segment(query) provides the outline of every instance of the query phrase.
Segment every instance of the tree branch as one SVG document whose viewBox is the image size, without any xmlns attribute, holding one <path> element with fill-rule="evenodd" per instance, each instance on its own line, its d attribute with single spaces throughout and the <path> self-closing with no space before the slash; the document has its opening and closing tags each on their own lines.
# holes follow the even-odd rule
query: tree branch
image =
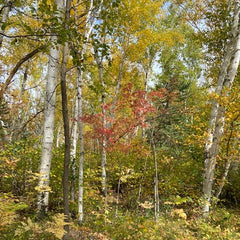
<svg viewBox="0 0 240 240">
<path fill-rule="evenodd" d="M 6 81 L 3 85 L 1 89 L 0 90 L 0 103 L 3 97 L 3 95 L 6 90 L 11 82 L 12 79 L 23 63 L 30 59 L 31 58 L 45 48 L 45 46 L 41 46 L 35 49 L 31 52 L 26 55 L 21 59 L 20 59 L 12 70 Z"/>
</svg>

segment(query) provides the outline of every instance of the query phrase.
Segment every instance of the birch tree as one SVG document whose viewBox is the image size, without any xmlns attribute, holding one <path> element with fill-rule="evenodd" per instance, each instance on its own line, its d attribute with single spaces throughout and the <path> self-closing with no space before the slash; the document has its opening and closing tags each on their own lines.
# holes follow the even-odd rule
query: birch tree
<svg viewBox="0 0 240 240">
<path fill-rule="evenodd" d="M 79 178 L 78 193 L 79 191 L 78 198 L 78 220 L 80 224 L 82 223 L 84 214 L 83 211 L 83 176 L 84 154 L 84 138 L 83 133 L 84 127 L 82 119 L 83 115 L 83 98 L 82 94 L 83 84 L 83 73 L 84 57 L 86 53 L 87 49 L 87 45 L 92 32 L 96 23 L 97 18 L 102 8 L 103 0 L 101 0 L 98 6 L 95 6 L 93 0 L 91 0 L 87 13 L 85 21 L 85 26 L 83 35 L 83 39 L 82 48 L 80 52 L 80 63 L 77 67 L 77 96 L 76 103 L 75 116 L 77 119 L 79 134 L 78 132 L 80 150 L 79 167 Z M 75 145 L 78 139 L 73 139 L 72 157 L 76 156 L 76 149 Z M 75 126 L 73 130 L 73 136 L 77 137 L 77 126 Z M 72 187 L 72 199 L 74 194 Z M 75 170 L 73 168 L 73 173 Z M 76 49 L 73 50 L 76 52 Z"/>
<path fill-rule="evenodd" d="M 221 137 L 224 131 L 225 116 L 225 107 L 219 104 L 219 103 L 215 98 L 212 102 L 209 125 L 207 138 L 205 144 L 204 174 L 203 185 L 203 195 L 204 199 L 203 210 L 204 214 L 208 214 L 209 212 L 212 195 L 214 175 L 215 168 L 216 164 L 216 160 L 219 150 L 219 146 Z M 219 73 L 216 87 L 214 95 L 221 97 L 228 95 L 231 89 L 234 80 L 237 73 L 240 57 L 240 34 L 239 29 L 240 5 L 240 1 L 235 1 L 235 5 L 233 17 L 232 26 L 231 38 L 226 45 L 225 51 Z M 229 4 L 233 4 L 230 1 Z"/>
<path fill-rule="evenodd" d="M 9 14 L 11 7 L 13 3 L 11 0 L 5 0 L 4 5 L 1 9 L 1 11 L 3 11 L 2 17 L 0 23 L 0 48 L 1 48 L 3 40 L 5 29 L 4 23 L 5 24 L 6 24 Z"/>
<path fill-rule="evenodd" d="M 48 59 L 47 80 L 46 85 L 46 89 L 45 104 L 43 133 L 42 146 L 42 152 L 41 156 L 39 174 L 38 192 L 38 196 L 37 207 L 41 217 L 46 213 L 48 209 L 49 197 L 49 190 L 50 192 L 49 184 L 50 172 L 52 153 L 54 134 L 54 122 L 55 114 L 56 94 L 57 80 L 59 69 L 60 46 L 54 46 L 57 41 L 57 36 L 51 36 L 51 41 L 53 45 L 51 46 Z M 58 11 L 57 16 L 60 20 L 63 17 L 61 12 L 64 8 L 64 4 L 63 0 L 56 0 L 55 2 Z"/>
</svg>

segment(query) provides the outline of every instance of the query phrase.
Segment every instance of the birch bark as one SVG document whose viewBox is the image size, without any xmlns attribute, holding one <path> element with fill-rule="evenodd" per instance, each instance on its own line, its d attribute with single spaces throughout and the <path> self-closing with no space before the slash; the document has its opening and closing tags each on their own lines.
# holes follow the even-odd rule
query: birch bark
<svg viewBox="0 0 240 240">
<path fill-rule="evenodd" d="M 78 210 L 79 220 L 78 218 L 80 225 L 83 221 L 84 214 L 83 211 L 83 184 L 84 178 L 83 180 L 84 153 L 84 145 L 83 128 L 84 128 L 82 120 L 83 112 L 83 99 L 82 95 L 83 79 L 83 73 L 80 65 L 77 69 L 78 76 L 77 79 L 77 93 L 78 117 L 79 139 L 80 148 L 79 169 L 79 185 L 78 206 Z M 96 22 L 96 18 L 99 14 L 101 10 L 103 2 L 103 0 L 101 0 L 96 16 L 92 16 L 94 4 L 93 0 L 91 0 L 90 5 L 90 6 L 86 19 L 86 26 L 85 30 L 84 35 L 85 42 L 83 43 L 82 50 L 80 54 L 81 58 L 81 64 L 83 64 L 84 58 L 84 54 L 86 53 L 87 47 L 87 43 L 92 32 Z M 94 19 L 91 25 L 90 24 L 90 20 L 91 18 L 95 18 Z"/>
<path fill-rule="evenodd" d="M 103 68 L 102 57 L 99 57 L 96 48 L 95 51 L 95 60 L 97 64 L 99 73 L 99 79 L 102 85 L 102 94 L 101 98 L 102 110 L 102 125 L 103 129 L 106 129 L 106 111 L 104 107 L 105 103 L 105 84 L 103 78 Z M 106 199 L 107 193 L 106 183 L 107 181 L 106 169 L 107 159 L 106 161 L 107 155 L 106 150 L 107 144 L 107 140 L 105 134 L 103 134 L 102 137 L 102 158 L 101 162 L 102 168 L 102 190 L 105 197 Z"/>
<path fill-rule="evenodd" d="M 12 4 L 12 1 L 6 0 L 5 0 L 4 4 L 3 13 L 0 23 L 0 48 L 1 48 L 3 40 L 3 35 L 5 31 L 4 29 L 4 25 L 7 21 L 9 14 Z"/>
<path fill-rule="evenodd" d="M 77 122 L 78 116 L 78 99 L 76 96 L 75 104 L 74 115 L 74 119 L 72 129 L 72 142 L 70 155 L 71 161 L 71 173 L 72 177 L 71 182 L 71 187 L 70 191 L 71 199 L 73 202 L 75 199 L 75 191 L 76 173 L 76 154 L 77 148 L 78 130 L 78 126 Z"/>
<path fill-rule="evenodd" d="M 49 196 L 49 184 L 51 161 L 52 155 L 52 151 L 54 135 L 54 122 L 55 114 L 56 92 L 57 80 L 59 69 L 60 46 L 55 46 L 53 45 L 50 49 L 48 63 L 47 78 L 46 89 L 45 104 L 43 133 L 41 161 L 40 162 L 38 190 L 38 197 L 37 206 L 39 213 L 40 217 L 44 216 L 48 210 Z M 63 17 L 61 11 L 64 7 L 63 0 L 56 0 L 55 3 L 59 11 L 58 16 Z M 57 37 L 52 35 L 51 40 L 53 43 L 57 41 Z"/>
<path fill-rule="evenodd" d="M 82 88 L 82 72 L 80 67 L 78 67 L 78 73 L 77 88 L 78 108 L 78 118 L 79 138 L 80 151 L 79 166 L 79 186 L 78 205 L 79 223 L 82 223 L 83 219 L 83 175 L 84 154 L 84 148 L 83 129 L 83 124 L 82 119 L 81 119 L 83 115 L 82 112 Z"/>
<path fill-rule="evenodd" d="M 207 215 L 209 213 L 212 194 L 214 174 L 216 163 L 216 158 L 218 154 L 220 140 L 224 130 L 225 116 L 224 118 L 225 111 L 225 107 L 220 105 L 216 100 L 213 100 L 211 109 L 209 125 L 208 134 L 205 144 L 204 178 L 203 181 L 203 195 L 204 199 L 203 208 L 203 213 Z M 240 57 L 240 37 L 239 28 L 240 6 L 240 1 L 238 0 L 235 3 L 235 8 L 233 20 L 232 33 L 232 38 L 229 43 L 226 49 L 225 54 L 220 70 L 219 74 L 216 88 L 215 93 L 220 96 L 226 96 L 230 91 L 234 80 L 237 73 Z M 223 88 L 225 91 L 224 93 Z"/>
</svg>

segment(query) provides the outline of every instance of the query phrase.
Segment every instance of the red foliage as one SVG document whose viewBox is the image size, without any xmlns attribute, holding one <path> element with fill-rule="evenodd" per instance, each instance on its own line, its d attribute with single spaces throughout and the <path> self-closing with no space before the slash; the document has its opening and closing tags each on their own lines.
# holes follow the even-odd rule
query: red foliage
<svg viewBox="0 0 240 240">
<path fill-rule="evenodd" d="M 92 125 L 92 132 L 88 132 L 86 136 L 96 139 L 101 139 L 106 138 L 108 143 L 108 150 L 113 150 L 116 146 L 121 149 L 125 152 L 130 146 L 129 141 L 135 134 L 137 127 L 140 126 L 147 128 L 147 124 L 146 121 L 147 117 L 155 113 L 156 110 L 154 105 L 154 101 L 158 99 L 165 100 L 167 92 L 166 89 L 160 89 L 157 91 L 153 91 L 146 95 L 146 92 L 139 90 L 133 92 L 133 85 L 130 83 L 122 90 L 120 99 L 115 104 L 111 103 L 105 104 L 101 106 L 105 111 L 105 116 L 102 114 L 86 115 L 81 119 L 85 122 Z M 119 141 L 125 139 L 125 137 L 128 137 L 128 143 L 125 141 Z M 103 120 L 104 116 L 106 124 L 107 125 L 103 126 Z"/>
</svg>

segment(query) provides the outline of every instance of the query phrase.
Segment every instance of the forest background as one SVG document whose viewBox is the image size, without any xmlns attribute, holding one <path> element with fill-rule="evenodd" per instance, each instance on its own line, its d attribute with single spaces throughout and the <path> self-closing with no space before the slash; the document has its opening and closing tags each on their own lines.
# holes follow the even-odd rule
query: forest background
<svg viewBox="0 0 240 240">
<path fill-rule="evenodd" d="M 240 57 L 240 0 L 155 1 L 151 0 L 93 0 L 87 1 L 65 0 L 0 0 L 0 150 L 0 239 L 197 239 L 240 239 L 239 211 L 240 191 L 239 154 L 239 127 L 240 105 L 238 68 Z"/>
</svg>

